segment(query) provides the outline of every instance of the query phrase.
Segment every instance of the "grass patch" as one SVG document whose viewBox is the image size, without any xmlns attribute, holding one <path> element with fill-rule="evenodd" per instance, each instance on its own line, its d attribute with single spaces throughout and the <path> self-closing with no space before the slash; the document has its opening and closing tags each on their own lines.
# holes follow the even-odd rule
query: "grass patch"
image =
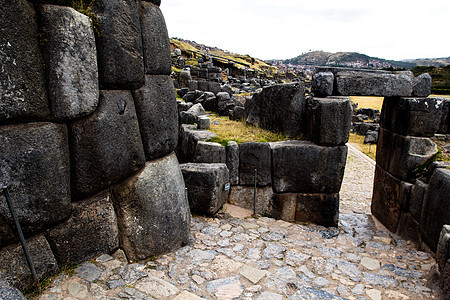
<svg viewBox="0 0 450 300">
<path fill-rule="evenodd" d="M 262 129 L 261 128 L 246 124 L 245 121 L 235 121 L 231 120 L 227 117 L 223 117 L 216 115 L 210 116 L 211 122 L 211 126 L 210 131 L 217 134 L 218 136 L 215 141 L 222 144 L 226 143 L 226 144 L 230 141 L 236 141 L 237 143 L 250 142 L 271 142 L 282 141 L 290 139 L 292 140 L 292 138 L 288 138 L 281 134 Z"/>
<path fill-rule="evenodd" d="M 384 98 L 385 97 L 378 97 L 360 96 L 351 96 L 350 99 L 354 102 L 358 104 L 358 109 L 361 108 L 372 108 L 381 111 L 382 106 Z"/>
<path fill-rule="evenodd" d="M 365 136 L 360 135 L 356 134 L 356 138 L 355 139 L 355 134 L 350 134 L 349 143 L 366 155 L 375 161 L 376 159 L 376 148 L 377 148 L 376 144 L 368 145 L 370 144 L 364 144 L 364 140 Z"/>
<path fill-rule="evenodd" d="M 98 17 L 94 10 L 96 4 L 96 0 L 73 0 L 72 3 L 72 7 L 77 11 L 89 17 L 92 21 L 93 26 L 95 34 L 98 36 L 96 37 L 102 37 L 102 35 L 100 29 L 101 25 L 99 21 Z"/>
</svg>

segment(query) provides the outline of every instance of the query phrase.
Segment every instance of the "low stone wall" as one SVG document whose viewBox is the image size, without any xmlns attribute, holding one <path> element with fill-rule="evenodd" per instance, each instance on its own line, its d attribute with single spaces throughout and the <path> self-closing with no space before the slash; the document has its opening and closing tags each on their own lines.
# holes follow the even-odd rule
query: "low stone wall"
<svg viewBox="0 0 450 300">
<path fill-rule="evenodd" d="M 39 277 L 49 276 L 62 266 L 80 263 L 102 253 L 111 253 L 122 247 L 129 260 L 143 259 L 176 249 L 190 241 L 190 215 L 182 173 L 174 152 L 178 138 L 178 118 L 174 87 L 171 78 L 170 45 L 164 18 L 159 7 L 159 1 L 139 1 L 97 0 L 94 9 L 100 24 L 96 37 L 91 19 L 70 7 L 38 3 L 49 1 L 12 0 L 4 2 L 0 14 L 0 54 L 2 65 L 0 77 L 0 170 L 0 184 L 8 187 L 21 224 Z M 5 199 L 1 196 L 0 201 L 0 274 L 10 284 L 23 289 L 32 282 Z"/>
</svg>

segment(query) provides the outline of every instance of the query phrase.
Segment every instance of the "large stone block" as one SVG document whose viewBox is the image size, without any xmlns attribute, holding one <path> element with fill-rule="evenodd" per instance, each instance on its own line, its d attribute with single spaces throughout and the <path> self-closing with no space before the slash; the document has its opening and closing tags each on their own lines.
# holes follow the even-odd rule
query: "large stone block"
<svg viewBox="0 0 450 300">
<path fill-rule="evenodd" d="M 177 155 L 181 162 L 192 162 L 194 158 L 195 151 L 198 141 L 205 141 L 209 139 L 217 136 L 216 134 L 211 132 L 207 130 L 197 130 L 195 125 L 190 125 L 182 124 L 180 130 L 180 145 L 177 151 Z"/>
<path fill-rule="evenodd" d="M 406 191 L 402 189 L 404 187 L 409 188 L 409 186 L 402 185 L 401 181 L 387 172 L 377 164 L 375 172 L 374 185 L 371 208 L 372 213 L 386 228 L 392 232 L 396 232 L 400 218 L 402 208 L 401 204 L 404 200 Z"/>
<path fill-rule="evenodd" d="M 263 143 L 247 142 L 239 144 L 239 177 L 240 185 L 244 185 L 251 186 L 255 184 L 255 168 L 257 172 L 256 182 L 259 187 L 272 185 L 272 173 L 271 151 L 269 143 Z"/>
<path fill-rule="evenodd" d="M 449 262 L 450 258 L 450 225 L 444 225 L 441 230 L 436 253 L 436 261 L 441 272 L 445 269 L 447 262 Z"/>
<path fill-rule="evenodd" d="M 429 246 L 432 251 L 436 251 L 441 230 L 444 224 L 450 224 L 450 169 L 442 169 L 440 168 L 435 170 L 431 178 L 428 190 L 424 200 L 421 218 L 420 230 L 423 241 Z"/>
<path fill-rule="evenodd" d="M 417 77 L 413 79 L 413 96 L 418 97 L 428 97 L 431 93 L 432 77 L 427 73 L 424 74 L 422 74 Z"/>
<path fill-rule="evenodd" d="M 174 151 L 178 141 L 178 119 L 177 106 L 173 82 L 169 76 L 161 75 L 145 75 L 145 85 L 133 93 L 140 127 L 141 135 L 147 160 L 151 160 L 157 158 L 167 155 Z"/>
<path fill-rule="evenodd" d="M 333 92 L 334 84 L 334 76 L 332 72 L 320 72 L 313 75 L 312 86 L 312 91 L 316 97 L 324 97 L 331 96 Z"/>
<path fill-rule="evenodd" d="M 38 120 L 46 118 L 50 116 L 43 64 L 41 53 L 38 42 L 38 32 L 36 16 L 33 6 L 25 0 L 13 0 L 9 1 L 2 1 L 0 13 L 0 60 L 2 72 L 0 74 L 0 122 L 20 119 L 21 121 L 32 120 Z"/>
<path fill-rule="evenodd" d="M 158 75 L 170 75 L 171 71 L 170 43 L 167 29 L 163 14 L 157 5 L 144 1 L 138 1 L 138 9 L 140 17 L 142 32 L 142 38 L 144 57 L 145 74 Z"/>
<path fill-rule="evenodd" d="M 233 186 L 230 193 L 229 198 L 229 202 L 230 204 L 245 208 L 253 211 L 255 204 L 255 194 L 254 187 L 242 186 Z M 272 200 L 274 194 L 273 193 L 272 187 L 257 187 L 256 194 L 256 213 L 263 216 L 272 216 L 273 211 L 273 207 Z"/>
<path fill-rule="evenodd" d="M 420 223 L 421 219 L 421 214 L 423 202 L 423 200 L 426 194 L 428 188 L 428 184 L 426 184 L 420 180 L 416 180 L 413 187 L 412 188 L 411 193 L 411 197 L 409 203 L 409 210 L 414 219 Z"/>
<path fill-rule="evenodd" d="M 309 139 L 315 143 L 321 145 L 336 146 L 345 144 L 348 140 L 351 126 L 352 110 L 350 102 L 350 97 L 329 97 L 327 98 L 310 98 L 307 104 L 308 126 L 308 131 Z"/>
<path fill-rule="evenodd" d="M 411 96 L 413 89 L 413 83 L 411 77 L 407 74 L 402 73 L 398 74 L 382 73 L 357 72 L 353 71 L 343 71 L 341 72 L 337 72 L 335 76 L 335 90 L 337 95 L 346 96 L 368 96 L 391 97 L 399 96 L 402 97 L 406 97 Z"/>
<path fill-rule="evenodd" d="M 165 157 L 147 162 L 145 168 L 134 176 L 122 183 L 112 187 L 114 205 L 117 215 L 121 245 L 125 251 L 129 260 L 138 260 L 168 252 L 185 245 L 189 242 L 190 234 L 190 212 L 183 177 L 176 157 L 173 153 Z"/>
<path fill-rule="evenodd" d="M 332 194 L 298 194 L 297 197 L 295 220 L 298 222 L 308 222 L 329 227 L 331 226 L 336 227 L 338 226 L 339 214 L 339 193 L 334 193 Z"/>
<path fill-rule="evenodd" d="M 284 193 L 282 194 L 274 194 L 273 199 L 273 217 L 277 219 L 281 219 L 288 222 L 295 222 L 297 202 L 297 194 L 293 193 Z"/>
<path fill-rule="evenodd" d="M 450 134 L 450 99 L 448 99 L 446 98 L 444 103 L 443 106 L 443 111 L 441 121 L 439 126 L 438 133 L 446 134 Z"/>
<path fill-rule="evenodd" d="M 184 178 L 184 182 L 187 189 L 189 204 L 192 211 L 203 214 L 214 215 L 223 205 L 227 200 L 229 192 L 229 189 L 225 189 L 225 185 L 229 182 L 229 174 L 226 165 L 222 163 L 189 163 L 180 165 L 181 170 Z"/>
<path fill-rule="evenodd" d="M 58 262 L 61 265 L 72 265 L 82 263 L 94 257 L 103 253 L 111 253 L 118 249 L 119 245 L 119 241 L 117 221 L 110 193 L 106 191 L 90 198 L 73 204 L 72 216 L 65 222 L 49 230 L 46 235 L 49 243 L 51 245 Z"/>
<path fill-rule="evenodd" d="M 391 97 L 384 100 L 380 122 L 381 127 L 396 133 L 407 136 L 428 137 L 432 137 L 438 130 L 443 117 L 445 98 L 405 98 Z"/>
<path fill-rule="evenodd" d="M 13 244 L 0 250 L 0 273 L 2 278 L 11 285 L 19 289 L 24 290 L 33 286 L 34 282 L 23 251 L 21 244 Z M 26 240 L 27 246 L 36 271 L 36 273 L 39 279 L 47 278 L 55 274 L 58 270 L 58 264 L 47 241 L 43 235 L 39 235 Z"/>
<path fill-rule="evenodd" d="M 49 123 L 32 123 L 25 125 L 14 125 L 0 127 L 0 142 L 1 146 L 0 157 L 0 181 L 3 185 L 7 185 L 16 211 L 23 230 L 27 234 L 41 230 L 49 225 L 54 224 L 68 217 L 71 212 L 69 150 L 66 126 Z M 2 199 L 0 203 L 0 245 L 17 240 L 14 227 L 6 202 Z"/>
<path fill-rule="evenodd" d="M 196 146 L 194 158 L 193 162 L 198 163 L 226 163 L 226 148 L 219 143 L 207 142 L 199 141 Z"/>
<path fill-rule="evenodd" d="M 377 156 L 377 162 L 381 167 L 401 180 L 408 181 L 412 180 L 420 176 L 423 171 L 422 167 L 428 163 L 438 152 L 437 146 L 430 139 L 417 137 L 405 136 L 393 133 L 382 128 L 379 135 L 376 158 Z"/>
<path fill-rule="evenodd" d="M 306 104 L 305 97 L 305 86 L 303 82 L 294 83 L 270 86 L 260 89 L 254 94 L 252 98 L 247 100 L 245 104 L 246 113 L 247 117 L 246 122 L 253 125 L 269 130 L 283 133 L 289 136 L 296 137 L 306 132 L 305 125 L 306 122 L 305 117 Z"/>
<path fill-rule="evenodd" d="M 330 194 L 339 192 L 343 178 L 347 154 L 347 146 L 330 147 L 319 146 L 307 141 L 286 141 L 280 142 L 272 143 L 273 173 L 273 189 L 278 193 L 321 193 Z"/>
<path fill-rule="evenodd" d="M 15 300 L 25 300 L 27 299 L 18 289 L 13 287 L 10 285 L 4 280 L 0 278 L 0 298 L 2 299 Z"/>
<path fill-rule="evenodd" d="M 85 116 L 93 112 L 97 108 L 99 94 L 98 79 L 97 56 L 94 34 L 90 18 L 76 11 L 72 8 L 52 5 L 40 5 L 42 30 L 46 38 L 43 49 L 48 86 L 50 106 L 53 119 L 60 121 L 64 121 Z"/>
<path fill-rule="evenodd" d="M 136 89 L 142 86 L 144 82 L 144 71 L 143 52 L 140 21 L 135 1 L 107 0 L 96 0 L 95 11 L 97 15 L 99 23 L 99 34 L 97 38 L 97 44 L 99 72 L 99 77 L 100 83 L 103 89 Z"/>
<path fill-rule="evenodd" d="M 229 170 L 230 177 L 230 181 L 231 185 L 235 185 L 239 184 L 239 148 L 238 144 L 234 141 L 230 141 L 226 147 L 226 164 Z"/>
<path fill-rule="evenodd" d="M 130 176 L 144 166 L 145 162 L 144 150 L 141 139 L 137 117 L 131 92 L 127 91 L 101 91 L 98 109 L 88 117 L 74 122 L 70 124 L 72 152 L 73 174 L 72 181 L 73 193 L 78 199 L 91 196 L 120 181 Z"/>
</svg>

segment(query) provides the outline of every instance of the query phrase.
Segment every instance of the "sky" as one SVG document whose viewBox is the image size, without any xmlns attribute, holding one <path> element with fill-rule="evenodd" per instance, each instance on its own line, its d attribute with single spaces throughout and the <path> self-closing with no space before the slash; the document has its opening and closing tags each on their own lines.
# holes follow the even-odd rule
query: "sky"
<svg viewBox="0 0 450 300">
<path fill-rule="evenodd" d="M 398 60 L 420 58 L 450 57 L 450 0 L 307 0 L 227 0 L 223 1 L 211 0 L 163 0 L 160 7 L 164 15 L 170 37 L 178 37 L 241 54 L 246 54 L 261 59 L 283 59 L 292 58 L 309 51 L 321 50 L 329 52 L 357 52 L 380 58 Z"/>
</svg>

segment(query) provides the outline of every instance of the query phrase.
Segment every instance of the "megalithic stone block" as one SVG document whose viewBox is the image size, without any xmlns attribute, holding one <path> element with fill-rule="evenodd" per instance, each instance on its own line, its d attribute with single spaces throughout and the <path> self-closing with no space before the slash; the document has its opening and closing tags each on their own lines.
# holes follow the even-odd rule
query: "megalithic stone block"
<svg viewBox="0 0 450 300">
<path fill-rule="evenodd" d="M 50 115 L 42 57 L 38 42 L 38 30 L 36 14 L 32 4 L 25 0 L 2 1 L 2 7 L 0 11 L 0 26 L 1 30 L 0 39 L 0 60 L 1 64 L 0 81 L 0 122 L 20 119 L 21 121 L 49 119 Z"/>
<path fill-rule="evenodd" d="M 308 130 L 309 139 L 315 143 L 320 145 L 335 146 L 344 145 L 348 141 L 351 125 L 352 110 L 350 102 L 350 97 L 329 97 L 325 98 L 309 98 L 307 104 Z"/>
<path fill-rule="evenodd" d="M 239 175 L 240 185 L 244 185 L 251 186 L 255 184 L 255 168 L 257 172 L 256 179 L 257 185 L 261 187 L 270 185 L 272 184 L 271 159 L 271 151 L 269 143 L 246 142 L 239 144 Z"/>
<path fill-rule="evenodd" d="M 428 73 L 424 73 L 413 79 L 413 96 L 418 97 L 428 97 L 431 93 L 432 78 L 431 77 Z"/>
<path fill-rule="evenodd" d="M 79 199 L 91 196 L 127 178 L 144 166 L 145 162 L 144 150 L 139 132 L 139 127 L 131 91 L 111 91 L 101 91 L 99 108 L 89 117 L 70 123 L 71 135 L 73 172 L 72 183 L 74 196 Z"/>
<path fill-rule="evenodd" d="M 170 75 L 171 71 L 170 43 L 167 29 L 164 17 L 159 7 L 152 3 L 144 1 L 138 1 L 138 9 L 140 16 L 144 57 L 145 74 L 158 75 Z"/>
<path fill-rule="evenodd" d="M 173 153 L 168 156 L 147 162 L 145 168 L 129 179 L 112 187 L 113 200 L 117 215 L 121 245 L 129 260 L 135 261 L 166 253 L 188 244 L 190 237 L 190 212 L 183 177 L 176 157 Z"/>
<path fill-rule="evenodd" d="M 226 163 L 226 148 L 219 143 L 207 142 L 199 141 L 196 146 L 195 150 L 194 161 L 192 162 L 199 163 Z"/>
<path fill-rule="evenodd" d="M 414 98 L 410 97 L 406 98 L 392 97 L 387 97 L 383 102 L 382 112 L 380 121 L 381 127 L 395 133 L 406 136 L 427 137 L 432 137 L 439 129 L 442 120 L 444 116 L 444 105 L 447 100 L 444 98 Z"/>
<path fill-rule="evenodd" d="M 239 184 L 239 148 L 238 144 L 234 141 L 230 141 L 226 147 L 226 163 L 229 170 L 230 178 L 230 184 L 235 185 Z"/>
<path fill-rule="evenodd" d="M 178 140 L 178 113 L 175 92 L 172 80 L 169 76 L 161 75 L 145 75 L 145 85 L 139 89 L 133 92 L 140 129 L 146 157 L 147 161 L 168 155 L 175 150 Z"/>
<path fill-rule="evenodd" d="M 98 25 L 99 35 L 97 39 L 98 62 L 99 68 L 99 79 L 103 89 L 136 89 L 142 86 L 144 82 L 144 68 L 142 38 L 141 26 L 135 1 L 107 0 L 96 0 L 95 11 L 97 15 L 100 27 Z"/>
<path fill-rule="evenodd" d="M 52 5 L 41 5 L 40 10 L 42 29 L 46 39 L 43 48 L 47 76 L 50 106 L 53 118 L 58 121 L 65 121 L 85 116 L 93 112 L 97 108 L 99 93 L 97 59 L 97 54 L 94 34 L 91 21 L 87 16 L 78 12 L 72 8 Z"/>
<path fill-rule="evenodd" d="M 332 72 L 320 72 L 313 75 L 312 86 L 312 91 L 316 97 L 325 97 L 330 96 L 333 94 L 334 82 L 334 76 Z"/>
</svg>

